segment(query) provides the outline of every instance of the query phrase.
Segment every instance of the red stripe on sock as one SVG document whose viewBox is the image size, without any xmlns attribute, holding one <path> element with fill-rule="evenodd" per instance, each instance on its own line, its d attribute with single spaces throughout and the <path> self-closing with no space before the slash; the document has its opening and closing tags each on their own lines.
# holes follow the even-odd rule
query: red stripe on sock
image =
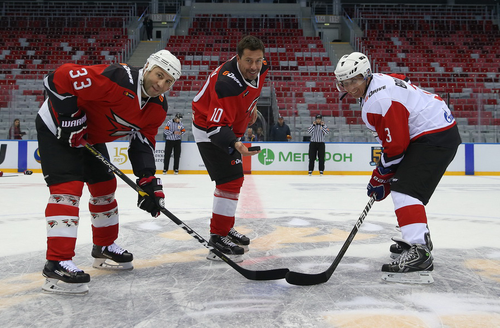
<svg viewBox="0 0 500 328">
<path fill-rule="evenodd" d="M 223 236 L 227 236 L 228 233 L 230 229 L 234 226 L 235 218 L 234 216 L 232 217 L 225 216 L 213 213 L 212 212 L 212 217 L 210 225 L 210 232 L 216 234 Z"/>
<path fill-rule="evenodd" d="M 60 237 L 48 237 L 47 240 L 47 245 L 46 260 L 59 261 L 71 260 L 75 255 L 74 249 L 76 242 L 76 238 Z"/>
<path fill-rule="evenodd" d="M 395 211 L 398 221 L 400 227 L 402 227 L 411 224 L 418 223 L 422 223 L 427 224 L 427 219 L 424 205 L 411 205 L 400 208 Z"/>
<path fill-rule="evenodd" d="M 118 237 L 119 226 L 118 224 L 110 226 L 97 228 L 97 227 L 92 226 L 93 238 L 93 242 L 95 245 L 104 246 L 108 246 L 112 244 Z"/>
</svg>

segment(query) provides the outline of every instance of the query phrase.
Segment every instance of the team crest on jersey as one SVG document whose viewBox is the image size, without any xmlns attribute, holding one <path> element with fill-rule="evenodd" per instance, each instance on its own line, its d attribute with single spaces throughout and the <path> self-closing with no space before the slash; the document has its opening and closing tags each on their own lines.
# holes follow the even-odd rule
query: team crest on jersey
<svg viewBox="0 0 500 328">
<path fill-rule="evenodd" d="M 378 163 L 380 161 L 383 147 L 377 146 L 373 146 L 375 147 L 371 147 L 371 158 L 370 165 L 372 166 L 376 166 Z"/>
<path fill-rule="evenodd" d="M 122 118 L 120 117 L 110 109 L 110 111 L 112 115 L 112 117 L 107 117 L 109 122 L 113 125 L 114 129 L 109 130 L 107 130 L 111 132 L 110 136 L 124 136 L 129 134 L 131 130 L 134 130 L 139 131 L 141 128 L 133 124 L 126 121 Z"/>
</svg>

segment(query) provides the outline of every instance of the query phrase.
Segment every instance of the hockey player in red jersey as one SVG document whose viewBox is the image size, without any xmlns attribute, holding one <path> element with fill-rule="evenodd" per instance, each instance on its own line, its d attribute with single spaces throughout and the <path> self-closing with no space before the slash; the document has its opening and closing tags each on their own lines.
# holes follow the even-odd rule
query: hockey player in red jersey
<svg viewBox="0 0 500 328">
<path fill-rule="evenodd" d="M 392 281 L 425 283 L 433 281 L 429 271 L 433 270 L 432 244 L 428 227 L 425 207 L 450 163 L 454 157 L 461 140 L 455 120 L 448 106 L 439 96 L 423 90 L 410 83 L 404 76 L 392 76 L 384 74 L 373 74 L 368 57 L 358 51 L 342 57 L 337 64 L 335 72 L 338 90 L 359 99 L 362 109 L 362 118 L 367 127 L 376 135 L 383 148 L 380 160 L 373 172 L 367 188 L 369 196 L 375 196 L 377 201 L 382 200 L 391 193 L 397 219 L 401 230 L 402 238 L 394 238 L 395 244 L 390 246 L 395 262 L 381 266 L 385 280 Z M 417 275 L 415 280 L 409 277 Z"/>
<path fill-rule="evenodd" d="M 193 116 L 193 134 L 201 155 L 211 179 L 215 182 L 216 186 L 214 194 L 213 209 L 210 226 L 210 244 L 219 248 L 223 253 L 231 255 L 235 261 L 240 261 L 242 255 L 250 242 L 249 238 L 234 230 L 235 216 L 238 199 L 243 182 L 242 156 L 256 155 L 260 151 L 250 151 L 240 140 L 246 131 L 247 127 L 255 122 L 257 115 L 256 105 L 262 89 L 268 70 L 268 66 L 264 56 L 265 48 L 261 40 L 252 36 L 246 36 L 237 44 L 237 55 L 214 70 L 192 102 Z M 211 251 L 207 258 L 217 260 L 216 256 Z"/>
<path fill-rule="evenodd" d="M 89 208 L 91 216 L 93 241 L 94 245 L 91 254 L 95 259 L 93 266 L 102 269 L 132 269 L 133 255 L 115 243 L 118 236 L 119 216 L 115 192 L 117 184 L 114 174 L 82 146 L 89 142 L 105 156 L 109 157 L 105 143 L 128 135 L 130 139 L 128 154 L 134 173 L 138 178 L 137 183 L 151 196 L 139 196 L 138 206 L 155 217 L 159 215 L 164 199 L 161 179 L 155 178 L 155 137 L 159 127 L 165 120 L 168 106 L 164 94 L 181 75 L 181 65 L 179 60 L 167 50 L 162 50 L 151 55 L 143 68 L 134 67 L 123 64 L 84 66 L 73 64 L 63 64 L 43 80 L 48 97 L 39 110 L 36 122 L 42 171 L 50 193 L 45 213 L 47 224 L 47 260 L 42 274 L 48 279 L 42 289 L 50 292 L 71 293 L 87 293 L 90 276 L 75 265 L 72 260 L 75 255 L 75 247 L 79 222 L 79 204 L 83 186 L 87 184 L 90 193 Z"/>
</svg>

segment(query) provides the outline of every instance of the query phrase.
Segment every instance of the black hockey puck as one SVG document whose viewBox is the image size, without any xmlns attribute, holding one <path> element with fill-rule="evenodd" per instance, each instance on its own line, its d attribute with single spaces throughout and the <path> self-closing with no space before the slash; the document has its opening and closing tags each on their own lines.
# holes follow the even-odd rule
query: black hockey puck
<svg viewBox="0 0 500 328">
<path fill-rule="evenodd" d="M 24 173 L 24 175 L 30 175 L 34 172 L 30 170 L 29 170 L 25 170 Z"/>
</svg>

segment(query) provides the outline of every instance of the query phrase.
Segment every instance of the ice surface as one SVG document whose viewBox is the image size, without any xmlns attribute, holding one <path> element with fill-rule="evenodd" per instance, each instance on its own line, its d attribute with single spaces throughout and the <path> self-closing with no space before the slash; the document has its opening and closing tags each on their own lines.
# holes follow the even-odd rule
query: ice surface
<svg viewBox="0 0 500 328">
<path fill-rule="evenodd" d="M 476 176 L 445 176 L 426 208 L 434 245 L 435 268 L 433 285 L 419 286 L 386 283 L 381 280 L 380 266 L 389 261 L 390 237 L 399 236 L 391 199 L 375 203 L 361 228 L 335 272 L 327 283 L 309 287 L 291 286 L 284 281 L 252 281 L 246 279 L 224 262 L 206 261 L 207 249 L 165 216 L 154 219 L 136 207 L 136 193 L 119 179 L 117 197 L 120 214 L 120 236 L 116 243 L 134 253 L 134 270 L 120 273 L 96 270 L 91 267 L 91 237 L 87 190 L 82 197 L 80 211 L 81 216 L 75 263 L 91 275 L 90 292 L 85 296 L 50 295 L 40 292 L 44 279 L 41 274 L 45 259 L 46 236 L 44 212 L 49 193 L 41 174 L 0 178 L 0 327 L 9 327 L 240 327 L 500 327 L 500 177 Z M 365 190 L 369 176 L 327 176 L 246 175 L 238 207 L 236 228 L 253 240 L 241 266 L 258 270 L 285 268 L 300 272 L 317 273 L 329 267 L 368 201 Z M 207 239 L 214 185 L 206 175 L 179 175 L 162 176 L 169 210 Z"/>
</svg>

